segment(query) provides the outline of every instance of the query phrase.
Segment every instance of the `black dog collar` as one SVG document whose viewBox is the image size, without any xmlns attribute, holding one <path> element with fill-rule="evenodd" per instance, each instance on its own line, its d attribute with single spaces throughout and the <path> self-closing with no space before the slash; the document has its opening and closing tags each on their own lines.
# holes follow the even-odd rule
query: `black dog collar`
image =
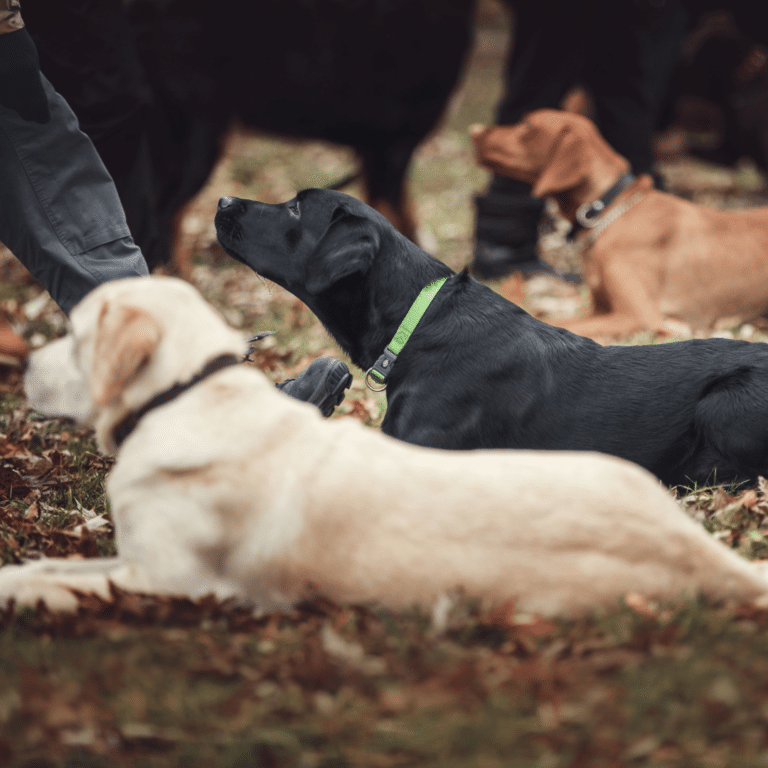
<svg viewBox="0 0 768 768">
<path fill-rule="evenodd" d="M 213 359 L 197 374 L 186 382 L 176 384 L 155 396 L 139 409 L 131 412 L 123 419 L 119 423 L 113 431 L 113 440 L 118 448 L 135 428 L 141 418 L 150 411 L 171 401 L 201 381 L 220 370 L 241 362 L 240 358 L 232 354 L 224 354 Z"/>
<path fill-rule="evenodd" d="M 603 211 L 617 198 L 619 194 L 632 184 L 637 179 L 631 172 L 620 177 L 602 196 L 591 202 L 582 204 L 576 211 L 576 220 L 573 224 L 567 236 L 570 241 L 582 229 L 595 227 Z"/>
</svg>

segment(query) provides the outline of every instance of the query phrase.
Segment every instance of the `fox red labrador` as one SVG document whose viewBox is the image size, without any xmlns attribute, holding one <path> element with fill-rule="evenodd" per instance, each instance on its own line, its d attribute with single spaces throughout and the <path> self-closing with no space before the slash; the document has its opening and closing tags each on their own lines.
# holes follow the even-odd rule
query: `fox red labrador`
<svg viewBox="0 0 768 768">
<path fill-rule="evenodd" d="M 629 163 L 606 143 L 592 122 L 583 116 L 556 110 L 536 110 L 517 125 L 473 128 L 476 155 L 480 163 L 498 173 L 531 183 L 535 196 L 552 196 L 567 219 L 588 224 L 574 236 L 582 250 L 584 275 L 592 295 L 593 313 L 556 324 L 590 338 L 620 336 L 646 329 L 664 332 L 682 323 L 694 328 L 709 328 L 719 319 L 751 319 L 768 312 L 768 208 L 720 212 L 654 189 L 650 176 L 628 177 Z M 621 179 L 629 184 L 604 208 L 599 199 Z"/>
</svg>

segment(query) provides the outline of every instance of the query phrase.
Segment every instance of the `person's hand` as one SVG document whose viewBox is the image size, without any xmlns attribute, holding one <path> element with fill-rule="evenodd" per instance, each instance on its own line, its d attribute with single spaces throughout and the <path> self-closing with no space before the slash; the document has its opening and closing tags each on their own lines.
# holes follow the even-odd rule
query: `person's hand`
<svg viewBox="0 0 768 768">
<path fill-rule="evenodd" d="M 0 34 L 0 105 L 14 110 L 25 120 L 43 123 L 50 121 L 48 101 L 42 85 L 37 50 L 27 30 L 24 28 L 17 31 Z"/>
</svg>

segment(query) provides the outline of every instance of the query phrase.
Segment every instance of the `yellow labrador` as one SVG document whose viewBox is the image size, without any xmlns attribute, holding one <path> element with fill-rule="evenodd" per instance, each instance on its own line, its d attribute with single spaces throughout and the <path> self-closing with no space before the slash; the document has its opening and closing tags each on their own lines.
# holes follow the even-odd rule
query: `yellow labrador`
<svg viewBox="0 0 768 768">
<path fill-rule="evenodd" d="M 234 364 L 218 369 L 222 355 L 242 356 L 245 344 L 187 283 L 171 278 L 150 277 L 111 282 L 93 291 L 72 313 L 72 333 L 32 355 L 25 380 L 31 405 L 45 414 L 69 416 L 94 426 L 101 449 L 112 452 L 123 439 L 108 484 L 119 556 L 111 559 L 70 560 L 47 559 L 0 569 L 0 598 L 33 605 L 40 598 L 54 609 L 71 609 L 77 604 L 72 589 L 108 596 L 110 580 L 123 589 L 194 596 L 236 597 L 265 609 L 286 608 L 307 595 L 321 593 L 337 601 L 375 600 L 394 608 L 418 605 L 428 609 L 455 589 L 493 604 L 512 601 L 523 611 L 571 615 L 607 607 L 628 591 L 662 599 L 695 592 L 749 599 L 764 595 L 768 586 L 757 569 L 714 540 L 683 513 L 650 474 L 625 461 L 595 454 L 501 450 L 454 453 L 411 446 L 368 429 L 351 419 L 325 421 L 314 407 L 288 398 L 253 368 Z"/>
</svg>

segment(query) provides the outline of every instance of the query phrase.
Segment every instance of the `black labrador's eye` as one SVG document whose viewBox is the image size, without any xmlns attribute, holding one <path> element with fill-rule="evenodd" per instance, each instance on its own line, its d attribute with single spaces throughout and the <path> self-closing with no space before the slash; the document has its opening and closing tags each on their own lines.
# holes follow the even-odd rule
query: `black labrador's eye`
<svg viewBox="0 0 768 768">
<path fill-rule="evenodd" d="M 297 200 L 293 200 L 287 206 L 290 213 L 297 218 L 299 217 L 300 213 L 299 204 Z"/>
</svg>

